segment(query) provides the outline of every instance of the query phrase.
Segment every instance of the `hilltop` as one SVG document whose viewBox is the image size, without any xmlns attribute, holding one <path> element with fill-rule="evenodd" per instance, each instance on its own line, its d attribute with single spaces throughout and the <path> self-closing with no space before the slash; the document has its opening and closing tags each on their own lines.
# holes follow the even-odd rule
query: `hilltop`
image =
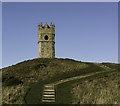
<svg viewBox="0 0 120 106">
<path fill-rule="evenodd" d="M 24 61 L 15 65 L 10 66 L 2 69 L 2 75 L 3 95 L 2 100 L 3 104 L 39 104 L 43 103 L 41 101 L 43 92 L 43 88 L 44 84 L 47 84 L 54 83 L 58 82 L 55 87 L 56 91 L 56 100 L 55 104 L 59 103 L 62 104 L 69 104 L 73 103 L 77 104 L 82 103 L 88 103 L 92 104 L 94 103 L 98 103 L 109 104 L 107 103 L 114 104 L 118 104 L 118 94 L 117 90 L 119 86 L 118 85 L 118 76 L 119 74 L 118 69 L 120 65 L 120 64 L 110 63 L 94 63 L 77 61 L 70 59 L 55 58 L 53 59 L 43 58 L 37 59 L 39 58 L 31 60 Z M 100 94 L 102 95 L 96 96 L 100 93 L 94 93 L 96 92 L 104 92 L 104 95 Z M 83 78 L 79 78 L 79 76 L 85 76 L 88 75 L 90 76 Z M 107 89 L 108 90 L 105 96 L 105 89 Z M 98 73 L 99 71 L 99 74 L 91 75 L 94 73 Z M 103 101 L 103 98 L 108 98 L 108 99 L 107 99 Z M 111 95 L 109 98 L 108 97 L 106 96 Z M 67 79 L 66 81 L 64 80 Z"/>
</svg>

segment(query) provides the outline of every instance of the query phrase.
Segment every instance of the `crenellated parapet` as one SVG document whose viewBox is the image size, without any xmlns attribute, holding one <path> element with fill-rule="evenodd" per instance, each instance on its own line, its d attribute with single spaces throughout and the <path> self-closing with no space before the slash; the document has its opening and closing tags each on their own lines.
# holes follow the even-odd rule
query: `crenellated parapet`
<svg viewBox="0 0 120 106">
<path fill-rule="evenodd" d="M 55 33 L 55 24 L 52 24 L 52 21 L 50 25 L 47 24 L 47 21 L 45 25 L 42 24 L 42 21 L 40 25 L 38 22 L 38 32 L 41 33 L 46 32 L 44 31 Z"/>
</svg>

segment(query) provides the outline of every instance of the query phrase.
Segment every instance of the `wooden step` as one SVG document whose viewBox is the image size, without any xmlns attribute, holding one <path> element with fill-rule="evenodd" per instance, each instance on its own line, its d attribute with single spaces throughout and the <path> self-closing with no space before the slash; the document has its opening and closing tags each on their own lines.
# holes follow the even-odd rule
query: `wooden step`
<svg viewBox="0 0 120 106">
<path fill-rule="evenodd" d="M 43 87 L 55 87 L 52 85 L 46 85 Z"/>
<path fill-rule="evenodd" d="M 45 89 L 44 91 L 50 92 L 54 92 L 54 89 Z"/>
<path fill-rule="evenodd" d="M 53 86 L 49 87 L 46 87 L 45 85 L 44 89 L 54 89 L 54 87 Z"/>
<path fill-rule="evenodd" d="M 55 100 L 55 97 L 44 97 L 44 95 L 42 100 Z"/>
<path fill-rule="evenodd" d="M 42 100 L 42 102 L 51 102 L 49 103 L 54 102 L 55 102 L 55 100 Z"/>
<path fill-rule="evenodd" d="M 43 95 L 43 97 L 55 97 L 55 95 Z"/>
<path fill-rule="evenodd" d="M 54 86 L 44 86 L 44 89 L 54 89 Z"/>
<path fill-rule="evenodd" d="M 43 96 L 43 100 L 55 100 L 55 98 L 53 97 L 46 97 L 44 98 Z"/>
<path fill-rule="evenodd" d="M 44 94 L 55 94 L 55 92 L 44 92 Z"/>
</svg>

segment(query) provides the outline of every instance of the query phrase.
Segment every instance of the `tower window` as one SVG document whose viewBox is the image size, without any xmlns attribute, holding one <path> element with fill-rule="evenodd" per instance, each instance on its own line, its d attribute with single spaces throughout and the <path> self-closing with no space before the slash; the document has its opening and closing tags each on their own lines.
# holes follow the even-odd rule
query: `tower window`
<svg viewBox="0 0 120 106">
<path fill-rule="evenodd" d="M 44 40 L 48 40 L 48 36 L 46 34 L 44 38 L 46 39 Z"/>
</svg>

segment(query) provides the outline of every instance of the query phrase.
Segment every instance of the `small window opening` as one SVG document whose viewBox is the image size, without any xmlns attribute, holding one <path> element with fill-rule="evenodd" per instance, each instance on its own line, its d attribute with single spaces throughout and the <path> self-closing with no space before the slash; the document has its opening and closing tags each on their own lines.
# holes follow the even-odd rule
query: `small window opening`
<svg viewBox="0 0 120 106">
<path fill-rule="evenodd" d="M 48 40 L 48 36 L 46 34 L 45 36 L 45 40 Z"/>
</svg>

